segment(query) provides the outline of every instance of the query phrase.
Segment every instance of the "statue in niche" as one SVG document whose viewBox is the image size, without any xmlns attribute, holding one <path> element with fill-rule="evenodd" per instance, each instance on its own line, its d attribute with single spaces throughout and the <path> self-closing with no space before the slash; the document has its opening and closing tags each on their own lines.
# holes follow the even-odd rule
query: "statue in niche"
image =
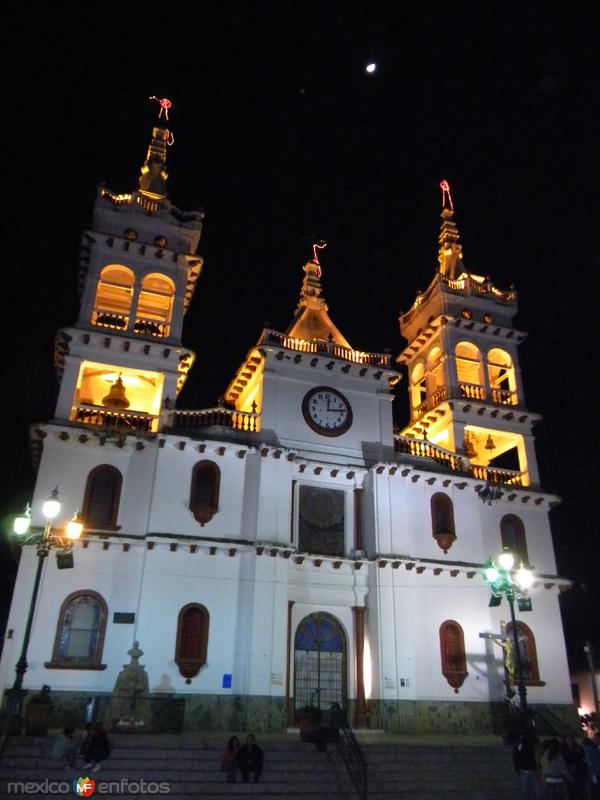
<svg viewBox="0 0 600 800">
<path fill-rule="evenodd" d="M 139 660 L 143 654 L 138 641 L 134 641 L 133 646 L 127 653 L 131 659 L 130 663 L 124 666 L 117 678 L 108 707 L 107 720 L 111 727 L 130 728 L 151 727 L 152 716 L 149 693 L 149 680 L 144 666 L 139 664 Z"/>
</svg>

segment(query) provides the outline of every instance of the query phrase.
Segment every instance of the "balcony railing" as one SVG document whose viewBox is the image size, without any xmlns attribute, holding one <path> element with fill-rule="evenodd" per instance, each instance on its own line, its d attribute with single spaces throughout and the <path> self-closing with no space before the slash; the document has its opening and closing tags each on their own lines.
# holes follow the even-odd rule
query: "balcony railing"
<svg viewBox="0 0 600 800">
<path fill-rule="evenodd" d="M 294 338 L 273 330 L 265 329 L 258 344 L 274 344 L 287 349 L 302 352 L 328 355 L 351 362 L 371 366 L 390 367 L 391 358 L 389 354 L 368 353 L 361 351 L 357 351 L 331 341 L 317 340 L 307 340 Z"/>
<path fill-rule="evenodd" d="M 191 431 L 218 426 L 232 429 L 237 431 L 256 432 L 260 431 L 260 415 L 256 413 L 239 411 L 218 407 L 194 411 L 175 410 L 170 412 L 168 419 L 167 427 L 183 431 Z"/>
<path fill-rule="evenodd" d="M 396 452 L 407 454 L 424 458 L 428 458 L 445 465 L 454 471 L 465 471 L 468 467 L 468 461 L 455 453 L 444 449 L 425 440 L 418 440 L 413 438 L 400 435 L 394 435 L 394 443 Z"/>
<path fill-rule="evenodd" d="M 413 421 L 418 419 L 422 416 L 429 410 L 433 409 L 443 401 L 448 399 L 448 391 L 446 385 L 436 389 L 432 395 L 421 402 L 418 406 L 413 409 L 412 416 Z"/>
<path fill-rule="evenodd" d="M 475 384 L 460 382 L 459 385 L 461 396 L 465 398 L 477 400 L 486 400 L 486 392 L 485 387 L 479 384 Z"/>
<path fill-rule="evenodd" d="M 138 334 L 163 338 L 169 336 L 170 328 L 169 323 L 137 317 L 135 321 L 134 328 L 134 332 Z"/>
<path fill-rule="evenodd" d="M 72 413 L 72 421 L 81 424 L 134 432 L 151 432 L 156 417 L 139 411 L 118 411 L 88 404 L 75 406 Z"/>
<path fill-rule="evenodd" d="M 493 402 L 497 404 L 512 406 L 516 406 L 518 403 L 517 391 L 514 391 L 496 388 L 491 388 L 491 397 Z"/>
<path fill-rule="evenodd" d="M 95 309 L 92 314 L 91 323 L 96 326 L 117 330 L 126 330 L 129 323 L 129 317 L 126 315 L 115 313 L 111 311 L 105 311 L 101 309 Z"/>
<path fill-rule="evenodd" d="M 491 483 L 512 486 L 523 486 L 523 472 L 505 469 L 500 469 L 492 467 L 475 465 L 471 464 L 469 470 L 472 477 Z"/>
</svg>

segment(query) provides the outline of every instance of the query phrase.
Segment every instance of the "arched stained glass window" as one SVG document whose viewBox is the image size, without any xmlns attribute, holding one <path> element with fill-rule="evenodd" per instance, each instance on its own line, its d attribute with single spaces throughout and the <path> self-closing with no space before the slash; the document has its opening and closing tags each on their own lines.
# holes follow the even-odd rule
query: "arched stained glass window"
<svg viewBox="0 0 600 800">
<path fill-rule="evenodd" d="M 108 610 L 104 600 L 98 593 L 88 590 L 81 590 L 68 596 L 63 603 L 59 615 L 52 662 L 46 666 L 61 665 L 71 665 L 75 668 L 100 666 Z"/>
<path fill-rule="evenodd" d="M 99 465 L 89 473 L 86 485 L 82 514 L 86 527 L 97 528 L 112 528 L 116 527 L 122 483 L 122 477 L 120 471 L 111 465 Z"/>
<path fill-rule="evenodd" d="M 182 675 L 189 679 L 197 675 L 200 669 L 207 662 L 207 651 L 210 616 L 208 611 L 203 605 L 192 603 L 183 607 L 179 613 L 178 621 L 175 660 Z"/>
<path fill-rule="evenodd" d="M 297 711 L 306 707 L 314 707 L 324 710 L 329 710 L 332 703 L 338 703 L 341 707 L 345 707 L 347 698 L 346 637 L 341 625 L 332 615 L 325 613 L 315 613 L 304 618 L 298 626 L 294 641 L 294 706 Z"/>
<path fill-rule="evenodd" d="M 466 656 L 464 644 L 464 634 L 461 626 L 455 620 L 446 620 L 440 627 L 439 635 L 440 639 L 441 665 L 442 673 L 454 691 L 458 692 L 468 674 L 466 666 Z"/>
</svg>

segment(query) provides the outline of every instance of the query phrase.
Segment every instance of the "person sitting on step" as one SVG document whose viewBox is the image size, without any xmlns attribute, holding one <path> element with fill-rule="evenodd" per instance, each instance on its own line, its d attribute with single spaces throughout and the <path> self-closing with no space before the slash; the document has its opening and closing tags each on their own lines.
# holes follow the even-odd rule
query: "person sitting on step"
<svg viewBox="0 0 600 800">
<path fill-rule="evenodd" d="M 236 779 L 236 775 L 237 761 L 240 748 L 240 744 L 239 740 L 236 736 L 232 736 L 229 740 L 221 757 L 221 769 L 226 772 L 226 781 L 233 783 Z"/>
<path fill-rule="evenodd" d="M 244 782 L 249 782 L 249 772 L 254 774 L 253 782 L 259 782 L 262 771 L 264 756 L 262 749 L 256 743 L 254 735 L 249 734 L 244 745 L 240 748 L 238 756 L 238 761 Z"/>
<path fill-rule="evenodd" d="M 92 723 L 90 730 L 90 736 L 81 748 L 81 752 L 84 762 L 83 769 L 92 768 L 92 772 L 96 772 L 101 769 L 101 762 L 109 756 L 110 752 L 110 744 L 106 734 L 99 723 Z"/>
</svg>

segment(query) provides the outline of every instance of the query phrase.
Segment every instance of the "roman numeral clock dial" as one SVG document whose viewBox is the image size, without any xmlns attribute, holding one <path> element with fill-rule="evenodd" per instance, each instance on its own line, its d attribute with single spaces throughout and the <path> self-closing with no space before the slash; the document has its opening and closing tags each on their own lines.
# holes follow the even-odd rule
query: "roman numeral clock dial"
<svg viewBox="0 0 600 800">
<path fill-rule="evenodd" d="M 311 429 L 321 435 L 328 436 L 338 436 L 346 432 L 351 426 L 353 417 L 350 403 L 340 392 L 329 387 L 322 386 L 311 390 L 303 397 L 302 408 L 304 419 Z"/>
</svg>

